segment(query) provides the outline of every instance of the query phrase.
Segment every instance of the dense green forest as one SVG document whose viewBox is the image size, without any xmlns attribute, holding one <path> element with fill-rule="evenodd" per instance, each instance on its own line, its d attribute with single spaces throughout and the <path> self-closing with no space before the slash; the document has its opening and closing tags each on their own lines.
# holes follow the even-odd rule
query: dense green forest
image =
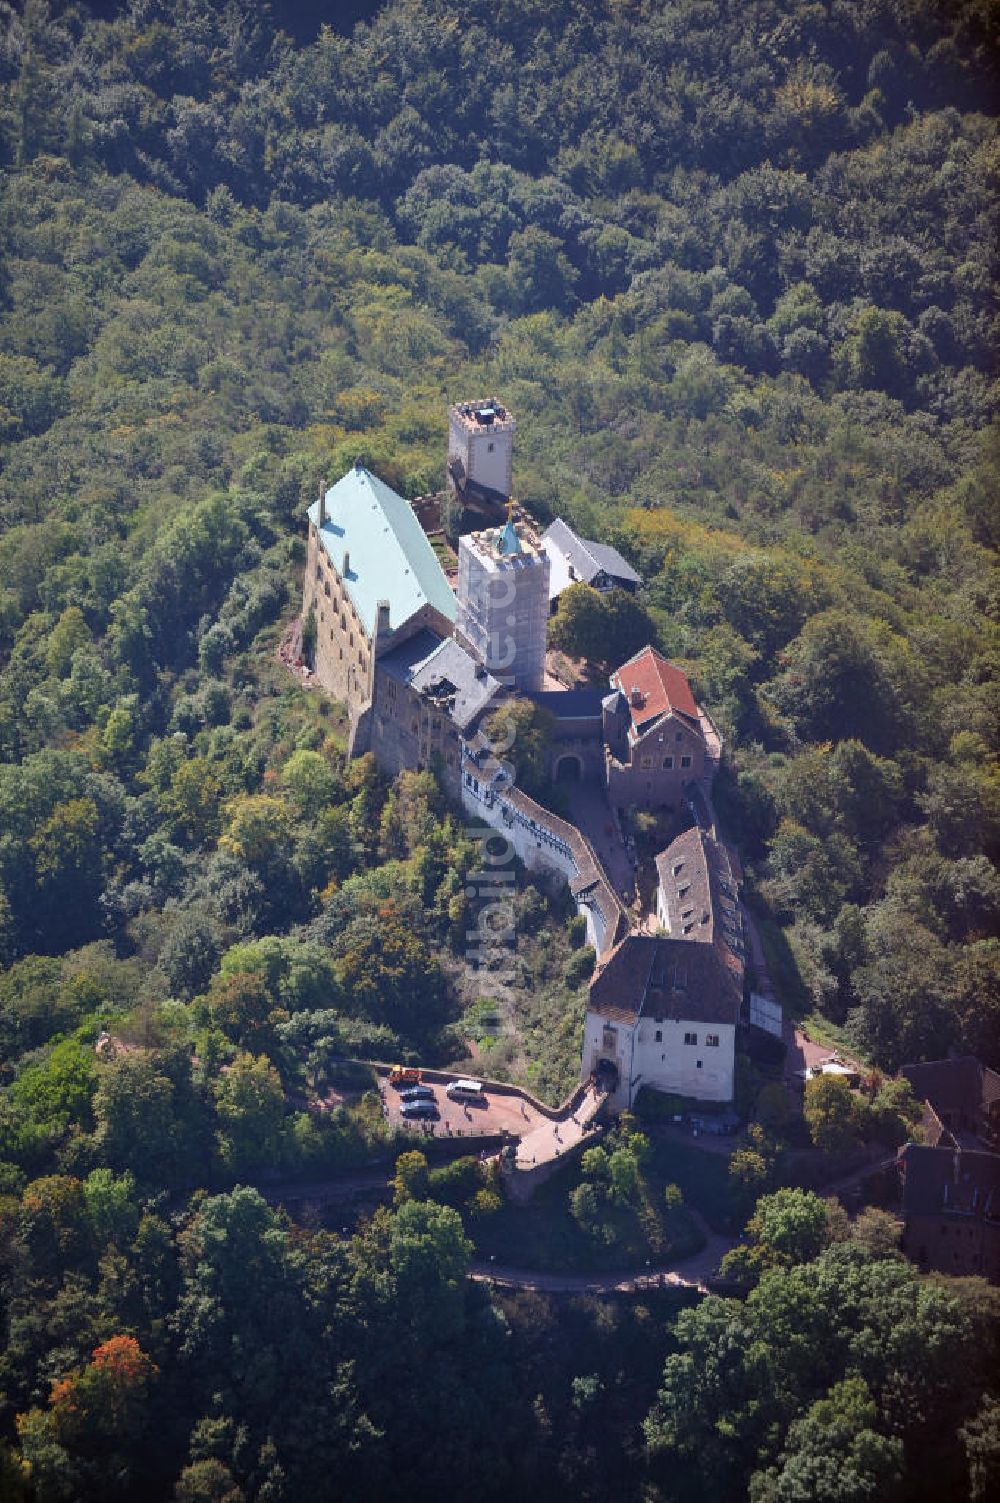
<svg viewBox="0 0 1000 1503">
<path fill-rule="evenodd" d="M 387 783 L 367 758 L 346 766 L 339 707 L 304 691 L 274 657 L 300 593 L 306 503 L 358 457 L 411 497 L 442 483 L 447 403 L 493 391 L 517 414 L 516 491 L 542 521 L 558 515 L 619 547 L 645 578 L 638 619 L 601 625 L 607 641 L 641 631 L 684 666 L 727 739 L 717 802 L 742 850 L 785 1000 L 884 1070 L 959 1048 L 1000 1065 L 1000 801 L 995 231 L 999 9 L 989 0 L 508 0 L 464 12 L 439 0 L 290 8 L 208 0 L 141 0 L 97 7 L 33 0 L 0 8 L 0 1252 L 4 1278 L 0 1498 L 422 1498 L 461 1481 L 486 1499 L 518 1485 L 541 1497 L 786 1500 L 987 1497 L 997 1477 L 997 1403 L 983 1395 L 997 1357 L 997 1312 L 981 1288 L 923 1281 L 879 1239 L 825 1234 L 780 1253 L 746 1303 L 601 1305 L 490 1298 L 464 1278 L 476 1216 L 432 1198 L 405 1198 L 351 1238 L 292 1226 L 241 1181 L 362 1166 L 395 1146 L 370 1095 L 317 1115 L 308 1097 L 347 1084 L 340 1056 L 461 1059 L 474 1038 L 483 1066 L 557 1098 L 576 1074 L 585 970 L 567 909 L 525 881 L 518 894 L 519 998 L 509 1017 L 482 1010 L 462 958 L 474 845 L 427 773 Z"/>
</svg>

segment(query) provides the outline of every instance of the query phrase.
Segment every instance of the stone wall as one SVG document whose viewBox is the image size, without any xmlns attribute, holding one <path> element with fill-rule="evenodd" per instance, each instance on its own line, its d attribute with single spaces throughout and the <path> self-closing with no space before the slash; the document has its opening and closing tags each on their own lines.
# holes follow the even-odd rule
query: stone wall
<svg viewBox="0 0 1000 1503">
<path fill-rule="evenodd" d="M 643 1084 L 659 1091 L 707 1101 L 728 1102 L 734 1098 L 735 1025 L 670 1018 L 642 1017 L 635 1021 L 613 1019 L 588 1009 L 585 1020 L 582 1073 L 585 1078 L 596 1071 L 602 1059 L 610 1060 L 618 1070 L 618 1085 L 610 1100 L 616 1109 L 629 1108 Z"/>
<path fill-rule="evenodd" d="M 446 793 L 458 802 L 461 798 L 461 746 L 458 732 L 447 714 L 431 706 L 413 689 L 380 672 L 376 664 L 375 691 L 370 739 L 370 748 L 379 766 L 392 777 L 404 769 L 419 770 L 434 768 Z"/>
<path fill-rule="evenodd" d="M 578 909 L 587 922 L 588 940 L 599 954 L 613 947 L 629 928 L 628 915 L 610 884 L 591 845 L 575 827 L 553 814 L 514 786 L 499 790 L 490 785 L 471 758 L 465 759 L 461 793 L 465 808 L 507 837 L 514 851 L 529 870 L 557 871 L 568 883 Z"/>
<path fill-rule="evenodd" d="M 676 808 L 683 802 L 685 784 L 702 780 L 705 770 L 705 746 L 702 734 L 673 717 L 652 729 L 630 747 L 628 762 L 622 761 L 609 752 L 607 756 L 607 784 L 611 800 L 618 807 L 635 806 L 648 809 L 660 807 Z"/>
<path fill-rule="evenodd" d="M 307 616 L 311 606 L 315 610 L 316 636 L 314 671 L 320 685 L 345 704 L 353 720 L 370 699 L 372 652 L 371 641 L 355 612 L 338 572 L 331 562 L 314 526 L 310 523 L 303 597 L 303 616 Z"/>
</svg>

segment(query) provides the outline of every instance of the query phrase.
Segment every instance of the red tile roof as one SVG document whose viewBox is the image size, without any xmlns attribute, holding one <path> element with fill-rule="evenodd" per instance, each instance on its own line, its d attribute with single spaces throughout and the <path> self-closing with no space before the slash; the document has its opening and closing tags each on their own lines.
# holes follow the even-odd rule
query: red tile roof
<svg viewBox="0 0 1000 1503">
<path fill-rule="evenodd" d="M 646 647 L 617 670 L 612 677 L 612 683 L 624 693 L 628 702 L 633 725 L 638 728 L 672 710 L 681 714 L 698 724 L 699 714 L 688 680 L 682 671 L 670 663 L 651 647 Z"/>
<path fill-rule="evenodd" d="M 634 1024 L 640 1016 L 735 1024 L 739 1018 L 742 995 L 741 983 L 720 960 L 714 947 L 657 936 L 629 934 L 603 960 L 590 982 L 588 1009 L 622 1023 Z"/>
<path fill-rule="evenodd" d="M 917 1098 L 930 1101 L 936 1113 L 965 1109 L 968 1113 L 980 1110 L 990 1114 L 1000 1101 L 1000 1075 L 971 1055 L 916 1064 L 904 1065 L 899 1073 L 909 1081 Z"/>
<path fill-rule="evenodd" d="M 678 836 L 656 859 L 659 886 L 666 909 L 668 930 L 673 938 L 716 945 L 721 960 L 733 970 L 742 985 L 745 961 L 745 942 L 738 890 L 740 880 L 731 863 L 732 848 L 695 826 Z"/>
</svg>

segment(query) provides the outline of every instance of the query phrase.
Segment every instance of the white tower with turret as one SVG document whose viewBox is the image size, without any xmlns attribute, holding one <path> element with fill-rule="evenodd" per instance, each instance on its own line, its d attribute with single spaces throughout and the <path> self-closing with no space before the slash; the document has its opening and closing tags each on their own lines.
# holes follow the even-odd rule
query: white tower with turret
<svg viewBox="0 0 1000 1503">
<path fill-rule="evenodd" d="M 456 632 L 495 678 L 517 691 L 537 691 L 543 689 L 548 615 L 549 559 L 524 523 L 517 525 L 510 516 L 504 527 L 463 535 L 459 544 Z"/>
</svg>

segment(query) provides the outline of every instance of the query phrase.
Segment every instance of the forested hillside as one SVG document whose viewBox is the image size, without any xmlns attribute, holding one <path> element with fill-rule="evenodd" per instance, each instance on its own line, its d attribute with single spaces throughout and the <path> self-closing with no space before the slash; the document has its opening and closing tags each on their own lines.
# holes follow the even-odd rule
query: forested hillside
<svg viewBox="0 0 1000 1503">
<path fill-rule="evenodd" d="M 560 516 L 619 547 L 644 577 L 641 629 L 688 672 L 728 741 L 717 802 L 742 849 L 783 992 L 883 1070 L 958 1048 L 1000 1064 L 1000 810 L 995 212 L 1000 164 L 995 66 L 1000 14 L 992 0 L 504 0 L 465 10 L 438 0 L 392 0 L 351 31 L 339 6 L 294 7 L 294 37 L 275 5 L 154 0 L 99 7 L 33 0 L 0 10 L 0 1202 L 6 1292 L 1 1424 L 32 1462 L 38 1499 L 171 1496 L 188 1499 L 325 1497 L 324 1478 L 343 1472 L 342 1497 L 419 1497 L 420 1441 L 462 1431 L 425 1476 L 427 1496 L 458 1470 L 487 1498 L 513 1483 L 574 1497 L 637 1496 L 682 1457 L 685 1498 L 712 1483 L 693 1460 L 727 1426 L 716 1496 L 789 1499 L 813 1430 L 836 1446 L 823 1394 L 834 1384 L 859 1436 L 879 1431 L 879 1497 L 953 1496 L 969 1483 L 959 1441 L 984 1389 L 960 1354 L 983 1336 L 984 1313 L 834 1247 L 795 1285 L 834 1355 L 815 1385 L 786 1384 L 768 1421 L 731 1424 L 730 1408 L 773 1397 L 760 1368 L 737 1399 L 721 1388 L 681 1425 L 672 1395 L 691 1353 L 747 1338 L 780 1292 L 780 1269 L 742 1316 L 698 1313 L 683 1330 L 642 1445 L 668 1337 L 636 1316 L 630 1376 L 594 1317 L 595 1359 L 553 1405 L 541 1400 L 546 1358 L 531 1310 L 500 1315 L 461 1284 L 468 1251 L 456 1212 L 420 1201 L 351 1241 L 291 1231 L 236 1180 L 357 1165 L 389 1145 L 372 1103 L 310 1114 L 305 1097 L 335 1080 L 338 1055 L 459 1058 L 479 1028 L 462 960 L 473 844 L 427 774 L 389 786 L 367 759 L 346 767 L 338 708 L 303 691 L 273 657 L 300 595 L 305 505 L 357 457 L 411 497 L 442 482 L 447 402 L 490 391 L 516 412 L 515 487 L 539 519 Z M 526 884 L 518 896 L 522 1014 L 482 1040 L 485 1063 L 556 1098 L 576 1071 L 583 992 L 572 931 L 560 906 Z M 884 1333 L 905 1307 L 917 1347 L 933 1331 L 952 1448 L 921 1494 L 928 1397 L 903 1355 L 860 1369 L 830 1310 L 848 1285 L 860 1328 Z M 618 1416 L 617 1440 L 588 1450 L 587 1415 L 602 1401 Z M 27 1487 L 13 1459 L 0 1491 Z M 246 1352 L 282 1350 L 254 1369 Z"/>
</svg>

